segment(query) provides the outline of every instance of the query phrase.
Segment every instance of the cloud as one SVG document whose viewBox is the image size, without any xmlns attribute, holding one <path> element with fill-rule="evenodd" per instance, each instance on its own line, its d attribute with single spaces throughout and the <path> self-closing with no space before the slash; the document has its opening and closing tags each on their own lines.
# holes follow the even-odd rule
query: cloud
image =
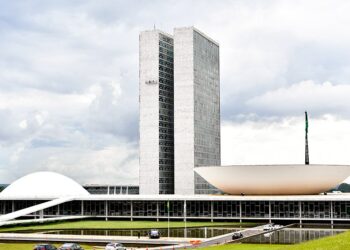
<svg viewBox="0 0 350 250">
<path fill-rule="evenodd" d="M 303 117 L 291 117 L 278 121 L 261 121 L 247 120 L 243 122 L 225 122 L 222 127 L 222 165 L 247 164 L 304 164 L 305 151 L 304 130 L 305 126 Z M 310 164 L 331 164 L 350 165 L 350 159 L 348 156 L 348 150 L 350 147 L 350 134 L 347 132 L 350 125 L 350 120 L 343 119 L 330 115 L 326 115 L 321 117 L 309 120 L 309 142 Z M 350 177 L 346 180 L 350 184 Z"/>
<path fill-rule="evenodd" d="M 128 164 L 137 165 L 138 123 L 138 35 L 141 30 L 151 29 L 155 26 L 170 33 L 174 27 L 194 25 L 220 43 L 221 63 L 221 108 L 224 133 L 228 123 L 248 137 L 240 140 L 249 140 L 250 125 L 256 128 L 274 126 L 280 129 L 279 137 L 289 136 L 289 129 L 283 129 L 284 124 L 292 121 L 307 108 L 311 116 L 321 120 L 329 113 L 335 120 L 331 124 L 335 127 L 348 120 L 348 105 L 345 100 L 348 90 L 350 74 L 350 34 L 346 26 L 350 21 L 350 5 L 349 1 L 298 1 L 172 1 L 110 1 L 106 2 L 86 1 L 33 1 L 29 2 L 11 1 L 2 4 L 0 14 L 0 182 L 9 182 L 19 175 L 38 169 L 55 169 L 68 176 L 75 168 L 81 172 L 76 176 L 80 182 L 105 182 L 104 176 L 93 171 L 97 169 L 105 170 L 119 182 L 118 176 L 134 175 L 125 179 L 132 181 L 137 179 L 138 171 L 130 172 Z M 222 148 L 228 155 L 239 146 L 225 143 Z M 284 142 L 276 140 L 276 148 L 283 148 Z M 280 160 L 288 160 L 288 154 L 281 154 Z M 111 161 L 103 161 L 100 157 L 111 157 Z M 339 151 L 339 147 L 335 144 L 333 151 Z M 122 151 L 121 158 L 116 158 L 118 153 Z M 325 126 L 325 130 L 331 130 L 331 126 Z M 100 160 L 94 161 L 90 156 Z M 84 168 L 78 164 L 89 166 Z"/>
<path fill-rule="evenodd" d="M 126 142 L 118 146 L 112 146 L 99 149 L 85 147 L 81 148 L 75 147 L 40 147 L 34 148 L 18 145 L 18 148 L 14 147 L 11 156 L 11 161 L 6 168 L 0 168 L 0 172 L 2 172 L 1 181 L 5 181 L 8 179 L 12 181 L 26 174 L 37 171 L 52 171 L 64 174 L 76 180 L 82 184 L 92 183 L 97 184 L 138 184 L 138 175 L 134 173 L 138 172 L 138 150 L 137 146 Z"/>
<path fill-rule="evenodd" d="M 317 116 L 329 113 L 332 114 L 344 115 L 350 118 L 350 104 L 349 100 L 350 92 L 350 85 L 344 84 L 340 84 L 336 85 L 329 82 L 318 84 L 313 81 L 302 81 L 302 82 L 267 92 L 262 95 L 254 97 L 247 101 L 247 106 L 252 110 L 256 111 L 257 113 L 275 116 L 292 115 L 302 114 L 303 110 L 309 110 L 312 116 Z"/>
<path fill-rule="evenodd" d="M 79 94 L 60 93 L 50 92 L 46 90 L 26 89 L 22 91 L 6 91 L 0 92 L 0 117 L 3 123 L 0 129 L 0 147 L 2 152 L 0 158 L 0 168 L 3 173 L 0 178 L 0 182 L 10 182 L 28 172 L 43 170 L 57 171 L 67 175 L 73 176 L 83 184 L 92 181 L 96 183 L 109 181 L 112 185 L 112 180 L 125 184 L 129 181 L 135 184 L 137 180 L 138 154 L 138 148 L 133 138 L 137 129 L 137 121 L 129 118 L 134 118 L 128 114 L 136 108 L 131 106 L 123 92 L 118 82 L 96 84 Z M 108 177 L 103 176 L 108 173 Z"/>
</svg>

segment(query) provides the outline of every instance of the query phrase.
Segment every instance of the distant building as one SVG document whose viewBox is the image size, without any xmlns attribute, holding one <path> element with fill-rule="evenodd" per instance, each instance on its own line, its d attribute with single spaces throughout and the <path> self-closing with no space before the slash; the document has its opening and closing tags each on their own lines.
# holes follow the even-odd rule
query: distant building
<svg viewBox="0 0 350 250">
<path fill-rule="evenodd" d="M 104 195 L 135 195 L 139 194 L 139 186 L 133 185 L 104 185 L 88 184 L 90 185 L 85 185 L 82 187 L 90 193 L 90 194 L 94 194 L 99 195 L 97 194 Z"/>
<path fill-rule="evenodd" d="M 8 185 L 9 184 L 0 184 L 0 192 L 5 189 Z"/>
<path fill-rule="evenodd" d="M 194 27 L 174 29 L 174 37 L 158 30 L 145 31 L 140 33 L 140 56 L 139 60 L 140 66 L 139 72 L 140 84 L 140 194 L 210 194 L 218 191 L 193 171 L 195 166 L 220 166 L 220 92 L 219 69 L 219 45 Z"/>
</svg>

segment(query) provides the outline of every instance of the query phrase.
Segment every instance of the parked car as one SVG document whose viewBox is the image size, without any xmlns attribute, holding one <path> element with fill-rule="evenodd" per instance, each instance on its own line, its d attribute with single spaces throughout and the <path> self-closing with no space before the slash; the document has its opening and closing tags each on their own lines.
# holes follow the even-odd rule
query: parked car
<svg viewBox="0 0 350 250">
<path fill-rule="evenodd" d="M 236 240 L 242 238 L 243 238 L 243 234 L 239 232 L 234 232 L 232 236 L 232 240 Z"/>
<path fill-rule="evenodd" d="M 266 224 L 268 225 L 264 225 L 263 229 L 264 231 L 268 231 L 273 230 L 273 225 L 271 224 Z"/>
<path fill-rule="evenodd" d="M 40 244 L 36 245 L 33 249 L 34 250 L 56 250 L 58 249 L 54 246 L 50 244 Z"/>
<path fill-rule="evenodd" d="M 75 243 L 64 243 L 60 248 L 59 246 L 59 250 L 84 250 L 79 244 Z"/>
<path fill-rule="evenodd" d="M 159 239 L 160 238 L 160 234 L 158 230 L 154 229 L 153 229 L 149 231 L 149 238 L 152 239 Z"/>
<path fill-rule="evenodd" d="M 273 224 L 268 224 L 264 226 L 263 229 L 265 231 L 269 231 L 278 229 L 282 227 L 281 225 Z"/>
<path fill-rule="evenodd" d="M 105 248 L 105 250 L 126 250 L 126 248 L 122 245 L 124 244 L 113 242 L 109 243 L 108 243 Z"/>
</svg>

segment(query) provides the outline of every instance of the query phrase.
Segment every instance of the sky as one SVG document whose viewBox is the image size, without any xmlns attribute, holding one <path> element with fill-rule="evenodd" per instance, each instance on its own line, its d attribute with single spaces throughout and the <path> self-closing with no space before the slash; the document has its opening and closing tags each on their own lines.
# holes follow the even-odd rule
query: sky
<svg viewBox="0 0 350 250">
<path fill-rule="evenodd" d="M 350 14 L 350 2 L 346 0 L 266 1 L 158 0 L 44 1 L 0 1 L 0 183 L 9 183 L 26 174 L 36 171 L 54 171 L 68 176 L 83 184 L 137 184 L 139 167 L 138 153 L 138 38 L 140 31 L 156 28 L 172 33 L 174 27 L 194 26 L 220 43 L 222 164 L 251 164 L 304 163 L 304 110 L 309 111 L 309 129 L 310 163 L 321 164 L 350 164 Z"/>
</svg>

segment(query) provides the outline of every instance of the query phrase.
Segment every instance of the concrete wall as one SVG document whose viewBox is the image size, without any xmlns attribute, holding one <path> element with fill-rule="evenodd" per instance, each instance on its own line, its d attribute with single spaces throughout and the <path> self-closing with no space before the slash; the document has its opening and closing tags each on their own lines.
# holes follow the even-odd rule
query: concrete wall
<svg viewBox="0 0 350 250">
<path fill-rule="evenodd" d="M 139 174 L 140 194 L 159 194 L 159 129 L 159 87 L 158 83 L 159 75 L 159 33 L 156 29 L 152 31 L 146 31 L 141 33 L 139 39 L 139 94 L 140 92 L 139 101 L 140 116 L 139 125 L 140 139 L 139 144 L 140 152 L 140 165 Z"/>
<path fill-rule="evenodd" d="M 193 83 L 194 79 L 193 68 L 194 61 L 193 48 L 193 29 L 174 29 L 174 119 L 175 171 L 175 194 L 194 194 L 194 120 L 194 88 Z"/>
<path fill-rule="evenodd" d="M 202 178 L 193 171 L 194 167 L 199 166 L 216 166 L 221 164 L 220 153 L 220 88 L 219 47 L 216 43 L 193 27 L 187 28 L 179 28 L 174 30 L 174 108 L 175 164 L 175 194 L 214 193 L 218 192 Z"/>
</svg>

